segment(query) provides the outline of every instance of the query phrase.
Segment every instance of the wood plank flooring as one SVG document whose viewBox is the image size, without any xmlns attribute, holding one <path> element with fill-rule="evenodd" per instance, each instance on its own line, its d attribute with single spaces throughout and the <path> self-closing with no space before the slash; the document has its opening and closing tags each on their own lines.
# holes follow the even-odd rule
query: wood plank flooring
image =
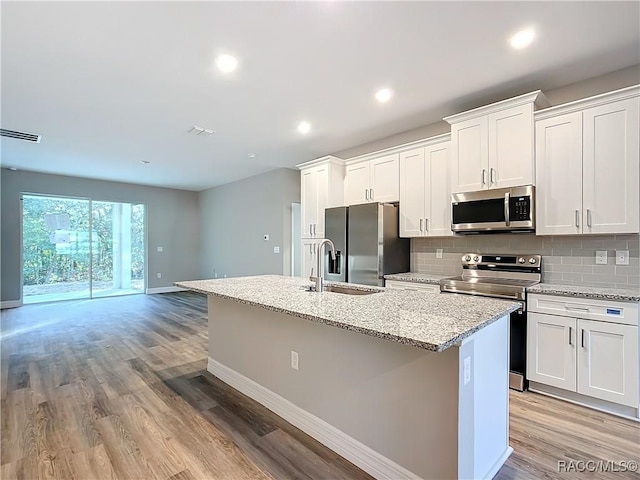
<svg viewBox="0 0 640 480">
<path fill-rule="evenodd" d="M 291 425 L 206 372 L 207 340 L 206 297 L 188 292 L 175 294 L 145 295 L 33 305 L 2 311 L 0 379 L 0 479 L 172 479 L 363 479 L 371 477 Z M 640 426 L 636 423 L 535 394 L 511 392 L 511 444 L 516 451 L 495 478 L 500 479 L 609 478 L 613 479 L 640 478 L 637 473 L 558 472 L 558 461 L 579 460 L 640 460 Z"/>
</svg>

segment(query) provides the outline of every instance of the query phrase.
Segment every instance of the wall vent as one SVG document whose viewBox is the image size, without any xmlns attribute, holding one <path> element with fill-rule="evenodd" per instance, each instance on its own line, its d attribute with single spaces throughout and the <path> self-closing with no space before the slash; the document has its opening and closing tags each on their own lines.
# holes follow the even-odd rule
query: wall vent
<svg viewBox="0 0 640 480">
<path fill-rule="evenodd" d="M 31 142 L 35 143 L 39 143 L 41 139 L 41 135 L 16 131 L 4 129 L 0 129 L 0 136 L 22 140 Z"/>
</svg>

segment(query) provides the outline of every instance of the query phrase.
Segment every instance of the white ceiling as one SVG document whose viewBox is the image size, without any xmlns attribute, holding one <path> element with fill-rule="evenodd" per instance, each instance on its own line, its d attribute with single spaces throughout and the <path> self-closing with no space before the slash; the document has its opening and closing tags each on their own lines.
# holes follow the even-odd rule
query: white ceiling
<svg viewBox="0 0 640 480">
<path fill-rule="evenodd" d="M 2 138 L 2 166 L 30 170 L 195 190 L 199 190 L 281 167 L 286 167 L 440 120 L 502 91 L 522 93 L 539 88 L 550 89 L 633 65 L 640 62 L 640 2 L 337 2 L 123 2 L 15 3 L 1 2 L 2 31 L 1 111 L 2 128 L 42 134 L 39 145 Z M 514 52 L 505 41 L 512 32 L 532 24 L 539 37 L 529 49 Z M 228 77 L 212 68 L 215 55 L 224 50 L 240 57 L 239 69 Z M 380 86 L 391 86 L 396 94 L 389 104 L 376 104 L 372 95 Z M 193 124 L 216 130 L 216 135 L 198 137 L 186 134 Z M 304 137 L 295 130 L 302 118 L 312 123 L 313 131 Z"/>
</svg>

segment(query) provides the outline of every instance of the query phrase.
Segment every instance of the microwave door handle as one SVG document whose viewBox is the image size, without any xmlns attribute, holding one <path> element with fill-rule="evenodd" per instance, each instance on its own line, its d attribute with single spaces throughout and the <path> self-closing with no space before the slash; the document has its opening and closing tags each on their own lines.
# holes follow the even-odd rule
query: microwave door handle
<svg viewBox="0 0 640 480">
<path fill-rule="evenodd" d="M 509 207 L 510 201 L 510 194 L 508 191 L 506 194 L 505 192 L 504 207 L 504 213 L 506 226 L 510 226 L 510 205 Z"/>
</svg>

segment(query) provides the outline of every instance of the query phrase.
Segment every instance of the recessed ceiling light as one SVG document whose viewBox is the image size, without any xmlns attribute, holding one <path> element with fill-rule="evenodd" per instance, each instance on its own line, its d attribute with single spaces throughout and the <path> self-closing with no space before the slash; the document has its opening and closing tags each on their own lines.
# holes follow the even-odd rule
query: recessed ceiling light
<svg viewBox="0 0 640 480">
<path fill-rule="evenodd" d="M 141 160 L 140 163 L 144 165 L 148 165 L 152 162 L 145 160 Z"/>
<path fill-rule="evenodd" d="M 535 38 L 535 32 L 533 28 L 527 28 L 519 31 L 510 37 L 509 42 L 513 49 L 522 49 L 528 46 L 532 43 Z"/>
<path fill-rule="evenodd" d="M 388 101 L 392 98 L 393 94 L 392 90 L 388 88 L 384 88 L 379 90 L 375 93 L 375 97 L 380 103 L 384 103 Z"/>
<path fill-rule="evenodd" d="M 221 54 L 216 58 L 215 62 L 219 70 L 225 73 L 230 73 L 236 70 L 238 63 L 238 59 L 232 55 L 226 54 Z"/>
<path fill-rule="evenodd" d="M 248 153 L 248 157 L 251 158 L 255 158 L 256 156 L 256 154 L 254 153 Z"/>
<path fill-rule="evenodd" d="M 309 133 L 311 129 L 311 125 L 309 122 L 303 121 L 299 123 L 297 128 L 300 133 L 305 134 Z"/>
</svg>

